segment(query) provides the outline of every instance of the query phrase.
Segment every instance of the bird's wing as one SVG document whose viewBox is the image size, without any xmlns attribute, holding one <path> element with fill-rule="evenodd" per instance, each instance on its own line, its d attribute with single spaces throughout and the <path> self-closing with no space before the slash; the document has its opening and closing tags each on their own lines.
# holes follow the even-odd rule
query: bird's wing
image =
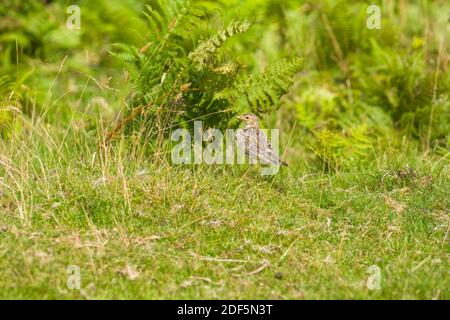
<svg viewBox="0 0 450 320">
<path fill-rule="evenodd" d="M 236 140 L 238 148 L 245 152 L 247 154 L 246 148 L 245 137 L 245 130 L 243 129 L 238 129 L 236 132 Z"/>
<path fill-rule="evenodd" d="M 240 149 L 244 151 L 247 156 L 251 159 L 255 160 L 259 160 L 263 164 L 272 164 L 279 165 L 280 161 L 276 153 L 272 149 L 267 137 L 263 132 L 256 128 L 248 128 L 246 129 L 239 129 L 236 134 L 237 144 Z"/>
<path fill-rule="evenodd" d="M 262 164 L 269 164 L 280 165 L 280 161 L 278 156 L 274 150 L 273 150 L 271 145 L 266 135 L 260 130 L 258 130 L 259 152 L 259 158 Z"/>
<path fill-rule="evenodd" d="M 246 128 L 242 129 L 238 129 L 237 133 L 236 134 L 237 144 L 240 149 L 243 150 L 248 157 L 253 160 L 257 160 L 258 158 L 258 138 L 257 133 L 254 128 Z"/>
</svg>

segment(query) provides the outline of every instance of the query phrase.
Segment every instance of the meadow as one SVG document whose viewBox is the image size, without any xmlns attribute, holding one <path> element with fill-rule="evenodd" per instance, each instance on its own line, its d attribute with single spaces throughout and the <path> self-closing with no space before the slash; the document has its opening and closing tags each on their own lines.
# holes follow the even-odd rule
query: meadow
<svg viewBox="0 0 450 320">
<path fill-rule="evenodd" d="M 445 1 L 280 1 L 270 0 L 234 1 L 158 1 L 120 0 L 78 1 L 74 7 L 70 1 L 5 0 L 0 7 L 0 299 L 449 299 L 450 127 L 449 17 L 450 5 Z M 202 120 L 205 126 L 222 130 L 241 126 L 235 117 L 247 111 L 259 115 L 263 128 L 280 130 L 280 154 L 289 164 L 273 176 L 260 176 L 260 165 L 173 164 L 171 133 L 179 127 L 191 131 L 194 121 Z"/>
</svg>

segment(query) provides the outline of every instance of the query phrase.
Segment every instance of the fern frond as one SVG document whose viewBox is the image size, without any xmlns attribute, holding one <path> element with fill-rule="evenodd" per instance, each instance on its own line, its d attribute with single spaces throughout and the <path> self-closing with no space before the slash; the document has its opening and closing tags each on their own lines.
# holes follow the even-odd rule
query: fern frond
<svg viewBox="0 0 450 320">
<path fill-rule="evenodd" d="M 211 65 L 211 63 L 214 59 L 219 48 L 223 46 L 224 42 L 228 39 L 236 35 L 246 32 L 250 28 L 251 24 L 249 21 L 245 20 L 241 22 L 239 21 L 232 22 L 228 27 L 204 41 L 200 42 L 196 49 L 189 54 L 189 59 L 194 62 L 199 70 L 203 70 L 206 66 Z"/>
<path fill-rule="evenodd" d="M 290 60 L 282 60 L 269 67 L 267 71 L 261 75 L 257 76 L 253 78 L 250 85 L 244 93 L 248 104 L 251 110 L 256 113 L 260 113 L 269 112 L 278 105 L 281 96 L 286 93 L 293 82 L 295 74 L 301 70 L 302 66 L 302 60 L 298 58 Z"/>
<path fill-rule="evenodd" d="M 301 70 L 302 66 L 302 60 L 299 58 L 295 58 L 290 60 L 284 59 L 269 67 L 264 73 L 251 78 L 248 82 L 240 81 L 236 86 L 233 94 L 228 94 L 228 97 L 236 97 L 236 106 L 241 110 L 249 109 L 253 112 L 258 114 L 270 112 L 278 106 L 281 96 L 286 93 L 293 82 L 295 74 Z"/>
<path fill-rule="evenodd" d="M 191 3 L 191 1 L 181 0 L 170 0 L 172 1 L 162 3 L 157 0 L 154 7 L 148 5 L 146 6 L 147 10 L 144 14 L 147 20 L 149 27 L 152 32 L 150 36 L 151 39 L 157 42 L 165 40 L 170 45 L 179 45 L 179 40 L 182 40 L 191 36 L 190 32 L 192 28 L 198 25 L 200 20 L 204 13 Z M 178 46 L 179 49 L 183 47 Z"/>
<path fill-rule="evenodd" d="M 156 116 L 156 108 L 145 110 L 146 123 L 151 131 L 152 121 L 167 121 L 181 124 L 200 117 L 209 126 L 227 127 L 232 119 L 232 115 L 249 108 L 257 113 L 268 112 L 278 105 L 279 99 L 288 89 L 296 72 L 300 69 L 301 63 L 299 59 L 281 61 L 268 68 L 266 72 L 249 80 L 239 80 L 238 75 L 241 65 L 233 60 L 220 54 L 220 49 L 228 39 L 247 31 L 252 24 L 246 20 L 233 22 L 225 28 L 209 38 L 198 43 L 197 47 L 188 54 L 185 54 L 204 22 L 197 23 L 199 17 L 205 16 L 207 12 L 191 5 L 189 1 L 176 0 L 163 7 L 156 0 L 156 6 L 147 8 L 146 18 L 153 32 L 149 37 L 147 44 L 140 49 L 126 45 L 117 45 L 119 51 L 113 54 L 129 64 L 130 78 L 133 84 L 133 105 L 139 107 L 152 105 L 160 108 Z M 180 88 L 186 84 L 190 84 L 184 91 Z M 114 129 L 113 134 L 118 131 Z"/>
<path fill-rule="evenodd" d="M 231 76 L 236 75 L 239 70 L 240 66 L 238 63 L 231 61 L 229 61 L 217 67 L 212 70 L 214 73 Z"/>
</svg>

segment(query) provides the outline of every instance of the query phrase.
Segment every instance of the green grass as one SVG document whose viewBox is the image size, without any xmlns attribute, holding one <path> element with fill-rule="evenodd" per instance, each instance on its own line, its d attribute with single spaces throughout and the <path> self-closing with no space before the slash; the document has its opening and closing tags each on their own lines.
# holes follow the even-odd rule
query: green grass
<svg viewBox="0 0 450 320">
<path fill-rule="evenodd" d="M 68 1 L 17 0 L 0 6 L 0 232 L 0 299 L 162 299 L 166 298 L 319 299 L 450 299 L 449 247 L 450 87 L 447 1 L 352 1 L 340 0 L 300 1 L 268 1 L 264 0 L 208 2 L 206 18 L 193 24 L 182 42 L 175 36 L 172 45 L 153 27 L 145 25 L 142 0 L 77 1 L 81 9 L 81 29 L 72 33 L 66 27 Z M 228 41 L 216 64 L 236 59 L 242 66 L 241 74 L 249 80 L 284 58 L 302 57 L 305 67 L 295 78 L 279 109 L 261 114 L 264 129 L 278 128 L 288 164 L 276 177 L 263 178 L 254 166 L 171 166 L 166 130 L 176 129 L 179 116 L 189 122 L 219 115 L 195 99 L 221 93 L 222 78 L 200 76 L 202 87 L 195 83 L 198 77 L 185 68 L 175 68 L 199 43 L 238 18 L 255 22 L 248 32 Z M 127 118 L 139 94 L 158 97 L 153 106 L 140 115 L 156 114 L 124 127 L 107 147 L 103 139 L 121 117 Z M 142 77 L 132 78 L 131 67 L 110 56 L 116 42 L 134 45 L 152 56 L 151 63 L 137 69 Z M 382 30 L 366 29 L 367 5 L 380 4 Z M 68 288 L 70 266 L 81 268 L 81 290 Z M 381 272 L 380 288 L 372 291 L 366 284 L 375 265 Z M 159 7 L 166 10 L 173 1 L 162 0 Z M 253 87 L 248 93 L 259 99 L 261 92 Z M 266 100 L 259 107 L 271 107 L 273 98 Z M 174 27 L 172 18 L 167 18 L 168 28 Z M 232 103 L 233 112 L 244 113 Z M 229 108 L 218 104 L 218 111 Z"/>
<path fill-rule="evenodd" d="M 1 142 L 0 255 L 0 298 L 89 299 L 239 298 L 254 299 L 354 299 L 449 299 L 450 276 L 448 272 L 449 188 L 448 157 L 432 158 L 415 154 L 406 155 L 394 150 L 385 153 L 378 161 L 364 167 L 336 173 L 323 173 L 314 169 L 293 165 L 274 178 L 263 179 L 256 168 L 221 166 L 171 166 L 150 161 L 119 143 L 106 149 L 95 147 L 95 138 L 85 138 L 71 131 L 64 142 L 55 132 L 35 128 L 27 139 Z M 78 265 L 81 271 L 81 290 L 71 290 L 66 286 L 69 265 Z M 381 289 L 372 291 L 367 288 L 368 268 L 371 264 L 381 268 Z"/>
</svg>

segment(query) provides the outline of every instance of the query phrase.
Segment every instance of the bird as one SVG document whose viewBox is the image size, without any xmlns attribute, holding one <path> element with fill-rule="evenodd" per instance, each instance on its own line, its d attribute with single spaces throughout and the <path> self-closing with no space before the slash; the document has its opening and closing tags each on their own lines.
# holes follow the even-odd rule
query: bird
<svg viewBox="0 0 450 320">
<path fill-rule="evenodd" d="M 238 119 L 244 122 L 246 126 L 236 131 L 236 140 L 238 148 L 245 152 L 245 153 L 250 159 L 257 160 L 262 164 L 267 165 L 279 165 L 288 166 L 288 164 L 280 159 L 272 147 L 266 135 L 259 128 L 259 121 L 257 116 L 251 113 L 247 113 L 237 117 Z"/>
</svg>

